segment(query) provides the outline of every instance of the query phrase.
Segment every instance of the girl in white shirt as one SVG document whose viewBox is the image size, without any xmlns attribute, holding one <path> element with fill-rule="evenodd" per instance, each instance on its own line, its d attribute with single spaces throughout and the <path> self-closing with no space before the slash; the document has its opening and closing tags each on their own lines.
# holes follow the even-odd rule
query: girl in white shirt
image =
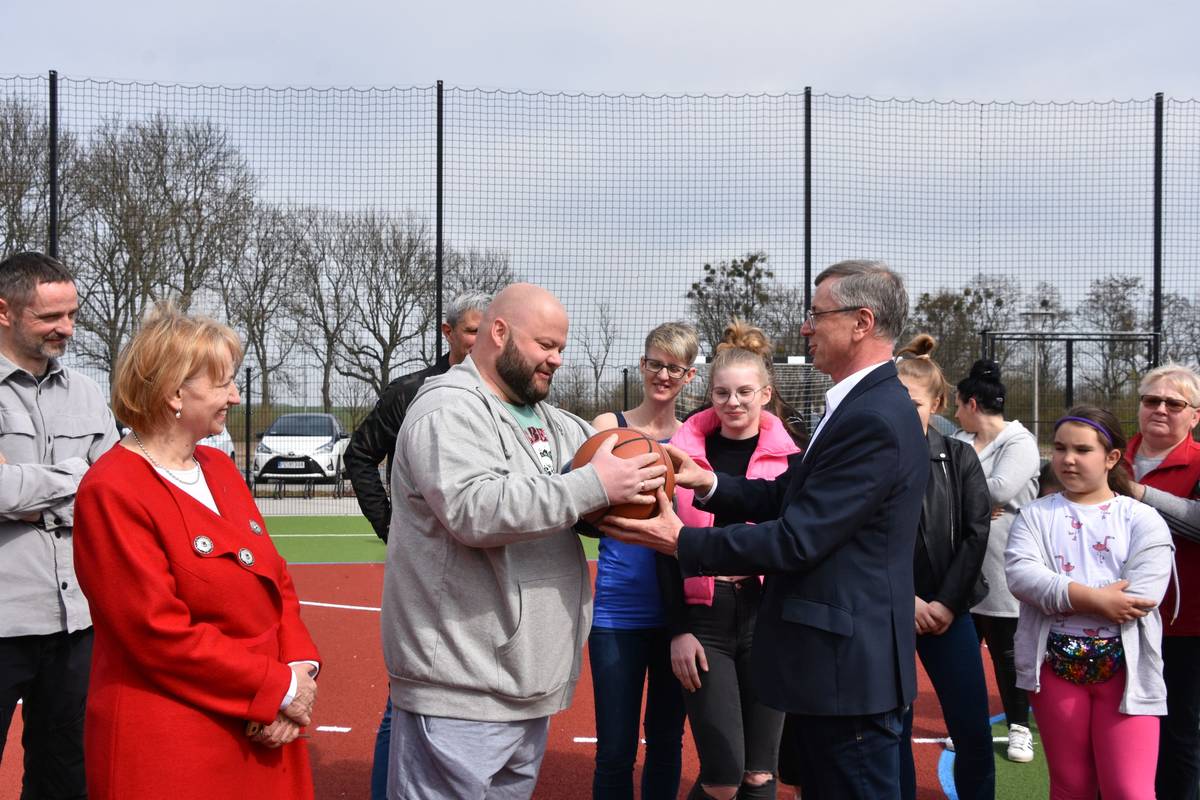
<svg viewBox="0 0 1200 800">
<path fill-rule="evenodd" d="M 1161 623 L 1158 610 L 1171 571 L 1173 545 L 1165 523 L 1154 510 L 1128 497 L 1131 479 L 1121 460 L 1126 441 L 1116 416 L 1100 408 L 1077 406 L 1055 424 L 1053 468 L 1064 489 L 1024 507 L 1011 529 L 1005 555 L 1008 586 L 1021 605 L 1014 647 L 1018 686 L 1029 691 L 1048 761 L 1052 798 L 1122 798 L 1136 800 L 1153 799 L 1159 728 L 1157 717 L 1167 711 L 1161 668 Z"/>
</svg>

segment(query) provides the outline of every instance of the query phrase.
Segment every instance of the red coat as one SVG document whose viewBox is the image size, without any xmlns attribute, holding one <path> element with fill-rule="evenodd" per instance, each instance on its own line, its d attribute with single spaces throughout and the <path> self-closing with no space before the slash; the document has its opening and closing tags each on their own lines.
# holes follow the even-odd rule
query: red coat
<svg viewBox="0 0 1200 800">
<path fill-rule="evenodd" d="M 264 522 L 233 461 L 216 450 L 199 446 L 195 454 L 222 515 L 217 515 L 159 475 L 143 457 L 118 445 L 98 460 L 81 481 L 75 504 L 74 550 L 78 579 L 92 607 L 95 638 L 85 725 L 85 755 L 90 800 L 258 798 L 312 798 L 311 770 L 304 740 L 274 750 L 250 742 L 245 733 L 246 721 L 272 722 L 291 682 L 290 661 L 318 660 L 317 650 L 300 616 L 299 603 L 285 564 L 266 533 Z"/>
<path fill-rule="evenodd" d="M 1169 587 L 1161 604 L 1164 636 L 1200 636 L 1200 544 L 1173 536 L 1176 549 L 1175 555 L 1180 597 L 1178 615 L 1175 621 L 1175 588 Z M 1200 445 L 1190 435 L 1168 453 L 1159 466 L 1145 475 L 1140 483 L 1180 497 L 1194 500 L 1200 497 Z M 1143 439 L 1139 432 L 1130 440 L 1125 459 L 1132 475 L 1132 463 Z"/>
</svg>

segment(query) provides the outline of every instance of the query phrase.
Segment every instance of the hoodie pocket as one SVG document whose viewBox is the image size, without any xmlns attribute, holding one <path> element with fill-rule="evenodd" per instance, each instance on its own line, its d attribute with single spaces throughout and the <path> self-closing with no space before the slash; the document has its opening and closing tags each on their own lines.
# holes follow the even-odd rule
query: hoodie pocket
<svg viewBox="0 0 1200 800">
<path fill-rule="evenodd" d="M 569 681 L 579 642 L 578 629 L 581 592 L 579 575 L 565 575 L 519 582 L 520 618 L 513 636 L 496 649 L 496 675 L 492 688 L 499 693 L 513 698 L 536 699 L 558 692 Z"/>
</svg>

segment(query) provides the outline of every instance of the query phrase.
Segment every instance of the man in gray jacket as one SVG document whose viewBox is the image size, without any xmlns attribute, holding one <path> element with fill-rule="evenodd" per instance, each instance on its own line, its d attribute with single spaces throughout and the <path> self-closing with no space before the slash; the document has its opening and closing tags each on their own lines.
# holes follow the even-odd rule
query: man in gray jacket
<svg viewBox="0 0 1200 800">
<path fill-rule="evenodd" d="M 24 252 L 0 261 L 0 755 L 19 699 L 23 698 L 24 798 L 86 798 L 82 737 L 92 641 L 89 607 L 75 577 L 72 556 L 73 502 L 79 482 L 89 465 L 117 441 L 116 426 L 103 394 L 94 381 L 59 364 L 73 331 L 79 304 L 73 277 L 59 261 L 36 252 Z"/>
<path fill-rule="evenodd" d="M 664 469 L 650 453 L 627 461 L 612 455 L 609 441 L 585 468 L 563 473 L 574 453 L 592 431 L 586 422 L 544 402 L 567 340 L 567 312 L 546 289 L 517 283 L 499 293 L 484 315 L 471 356 L 443 375 L 428 379 L 414 400 L 400 429 L 391 479 L 393 509 L 383 594 L 382 636 L 394 710 L 388 784 L 388 798 L 526 798 L 532 793 L 545 747 L 550 715 L 569 706 L 580 670 L 581 650 L 591 623 L 591 586 L 585 555 L 572 526 L 585 514 L 621 502 L 653 502 L 648 494 L 663 483 Z"/>
</svg>

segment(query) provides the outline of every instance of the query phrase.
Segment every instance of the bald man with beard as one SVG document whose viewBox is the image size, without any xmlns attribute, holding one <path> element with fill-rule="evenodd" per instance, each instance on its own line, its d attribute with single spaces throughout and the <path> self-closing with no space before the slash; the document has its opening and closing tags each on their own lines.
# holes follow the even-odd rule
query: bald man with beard
<svg viewBox="0 0 1200 800">
<path fill-rule="evenodd" d="M 591 617 L 591 583 L 584 552 L 572 528 L 582 515 L 617 503 L 646 501 L 643 492 L 663 484 L 664 466 L 651 466 L 653 455 L 626 460 L 613 456 L 610 440 L 584 468 L 563 473 L 576 449 L 593 431 L 585 421 L 545 402 L 567 341 L 568 317 L 559 300 L 541 287 L 518 283 L 500 292 L 485 312 L 471 356 L 441 376 L 427 380 L 414 400 L 399 432 L 391 481 L 393 508 L 383 595 L 382 635 L 394 713 L 388 773 L 388 798 L 527 798 L 532 794 L 545 748 L 550 716 L 570 705 Z"/>
</svg>

